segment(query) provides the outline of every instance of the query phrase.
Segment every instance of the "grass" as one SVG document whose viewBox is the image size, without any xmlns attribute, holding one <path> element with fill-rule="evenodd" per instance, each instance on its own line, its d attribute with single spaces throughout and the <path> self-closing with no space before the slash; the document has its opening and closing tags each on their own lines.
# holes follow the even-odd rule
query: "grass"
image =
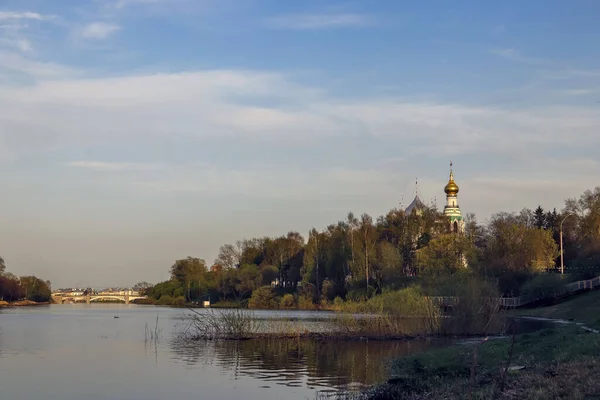
<svg viewBox="0 0 600 400">
<path fill-rule="evenodd" d="M 506 369 L 511 347 L 511 340 L 490 340 L 477 346 L 476 364 L 473 355 L 476 346 L 472 344 L 459 344 L 451 347 L 407 357 L 396 361 L 392 368 L 392 378 L 386 383 L 359 394 L 342 394 L 339 399 L 362 399 L 381 400 L 401 398 L 406 399 L 539 399 L 562 398 L 571 399 L 600 398 L 600 335 L 586 331 L 574 325 L 570 325 L 529 334 L 515 335 L 510 365 L 524 368 L 513 372 L 509 370 L 505 377 L 505 385 L 502 391 L 502 374 Z"/>
<path fill-rule="evenodd" d="M 595 329 L 600 329 L 600 316 L 598 312 L 600 309 L 600 290 L 596 290 L 577 295 L 566 300 L 560 303 L 549 306 L 531 309 L 523 308 L 511 312 L 516 315 L 523 315 L 549 318 L 573 320 Z"/>
</svg>

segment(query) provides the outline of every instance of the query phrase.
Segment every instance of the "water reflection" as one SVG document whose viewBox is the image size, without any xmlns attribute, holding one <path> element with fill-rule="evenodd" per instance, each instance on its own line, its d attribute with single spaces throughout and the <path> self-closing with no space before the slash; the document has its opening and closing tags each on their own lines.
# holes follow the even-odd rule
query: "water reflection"
<svg viewBox="0 0 600 400">
<path fill-rule="evenodd" d="M 311 388 L 328 388 L 337 389 L 359 387 L 382 382 L 388 375 L 390 361 L 396 358 L 444 345 L 443 341 L 425 340 L 403 342 L 395 341 L 322 341 L 306 339 L 289 340 L 261 339 L 257 340 L 215 342 L 211 341 L 185 342 L 174 340 L 170 344 L 173 356 L 188 365 L 205 364 L 215 365 L 225 371 L 231 372 L 236 378 L 247 376 L 274 384 L 295 387 L 307 386 Z"/>
</svg>

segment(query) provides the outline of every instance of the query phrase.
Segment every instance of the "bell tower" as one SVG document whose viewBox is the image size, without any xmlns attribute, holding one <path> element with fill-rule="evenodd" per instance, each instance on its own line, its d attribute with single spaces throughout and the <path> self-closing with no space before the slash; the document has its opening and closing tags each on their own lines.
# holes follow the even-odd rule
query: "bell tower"
<svg viewBox="0 0 600 400">
<path fill-rule="evenodd" d="M 450 230 L 455 233 L 464 233 L 464 221 L 458 203 L 457 194 L 458 196 L 459 188 L 455 182 L 452 168 L 454 163 L 450 162 L 450 174 L 448 182 L 444 189 L 446 196 L 446 204 L 444 208 L 444 215 L 449 218 L 450 226 Z"/>
</svg>

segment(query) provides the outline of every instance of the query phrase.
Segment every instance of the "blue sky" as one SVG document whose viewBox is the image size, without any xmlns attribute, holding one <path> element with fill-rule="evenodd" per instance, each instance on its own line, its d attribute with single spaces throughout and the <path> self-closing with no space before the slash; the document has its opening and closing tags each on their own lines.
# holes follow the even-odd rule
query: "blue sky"
<svg viewBox="0 0 600 400">
<path fill-rule="evenodd" d="M 52 280 L 54 287 L 77 285 L 129 285 L 141 280 L 156 282 L 165 278 L 173 260 L 190 255 L 213 260 L 221 244 L 252 237 L 321 228 L 344 217 L 349 210 L 376 216 L 413 198 L 417 178 L 422 199 L 442 205 L 449 161 L 453 159 L 463 212 L 474 212 L 482 222 L 494 211 L 516 211 L 524 207 L 562 208 L 563 201 L 599 184 L 600 112 L 600 27 L 597 23 L 600 7 L 597 1 L 412 2 L 378 1 L 145 0 L 1 0 L 0 5 L 0 160 L 4 192 L 0 210 L 2 253 L 11 271 L 20 274 L 34 273 Z"/>
</svg>

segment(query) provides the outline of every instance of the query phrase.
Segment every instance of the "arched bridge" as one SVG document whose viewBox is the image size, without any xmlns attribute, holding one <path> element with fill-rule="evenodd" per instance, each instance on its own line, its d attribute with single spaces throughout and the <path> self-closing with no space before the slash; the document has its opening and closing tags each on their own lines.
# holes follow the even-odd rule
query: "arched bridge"
<svg viewBox="0 0 600 400">
<path fill-rule="evenodd" d="M 141 296 L 138 294 L 132 294 L 128 293 L 122 294 L 104 294 L 100 293 L 98 294 L 91 294 L 76 296 L 63 296 L 53 295 L 52 298 L 55 303 L 62 304 L 66 302 L 83 302 L 85 301 L 87 305 L 94 301 L 111 300 L 115 300 L 124 302 L 124 303 L 129 305 L 130 301 L 147 298 L 147 296 Z"/>
</svg>

